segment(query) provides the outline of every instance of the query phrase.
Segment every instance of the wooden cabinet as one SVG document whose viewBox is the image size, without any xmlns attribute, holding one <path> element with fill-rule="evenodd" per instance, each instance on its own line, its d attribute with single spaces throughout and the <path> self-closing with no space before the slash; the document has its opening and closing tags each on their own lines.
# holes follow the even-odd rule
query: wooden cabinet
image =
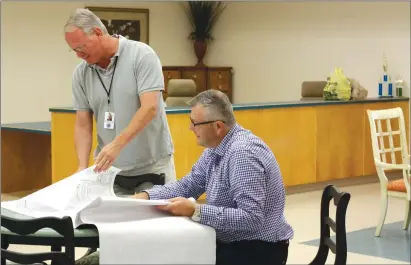
<svg viewBox="0 0 411 265">
<path fill-rule="evenodd" d="M 167 87 L 169 79 L 192 79 L 196 84 L 197 89 L 197 93 L 201 92 L 208 89 L 216 89 L 221 91 L 225 93 L 229 98 L 232 103 L 232 67 L 208 67 L 204 68 L 200 67 L 180 66 L 163 66 L 163 73 L 164 77 L 165 87 L 164 100 L 167 96 Z"/>
</svg>

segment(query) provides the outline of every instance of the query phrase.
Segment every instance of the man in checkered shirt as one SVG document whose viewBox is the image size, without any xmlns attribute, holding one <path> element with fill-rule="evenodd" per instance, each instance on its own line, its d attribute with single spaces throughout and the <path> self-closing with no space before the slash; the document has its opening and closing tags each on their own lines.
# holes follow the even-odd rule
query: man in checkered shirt
<svg viewBox="0 0 411 265">
<path fill-rule="evenodd" d="M 192 168 L 191 172 L 179 181 L 150 189 L 134 195 L 137 199 L 170 199 L 172 203 L 161 208 L 177 216 L 187 216 L 200 223 L 215 228 L 217 236 L 217 249 L 216 264 L 254 265 L 269 264 L 285 264 L 288 256 L 288 240 L 293 237 L 293 229 L 287 222 L 284 215 L 285 199 L 285 192 L 280 169 L 272 152 L 262 140 L 236 123 L 231 103 L 225 94 L 216 90 L 207 90 L 197 95 L 190 103 L 191 109 L 191 129 L 197 137 L 198 144 L 206 147 L 200 158 Z M 207 204 L 198 204 L 186 198 L 192 197 L 196 199 L 201 196 L 205 191 Z"/>
</svg>

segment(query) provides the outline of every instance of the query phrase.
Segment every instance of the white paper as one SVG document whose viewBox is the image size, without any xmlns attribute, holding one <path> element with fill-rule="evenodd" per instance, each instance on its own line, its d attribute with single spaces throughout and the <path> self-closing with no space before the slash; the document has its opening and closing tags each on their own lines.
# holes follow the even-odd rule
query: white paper
<svg viewBox="0 0 411 265">
<path fill-rule="evenodd" d="M 216 250 L 216 234 L 213 228 L 197 223 L 186 217 L 177 217 L 151 206 L 167 204 L 167 201 L 151 201 L 143 200 L 135 202 L 130 199 L 121 198 L 115 201 L 110 198 L 98 207 L 84 209 L 80 214 L 81 220 L 85 223 L 94 223 L 98 229 L 100 244 L 100 264 L 211 264 L 215 264 Z M 114 207 L 112 205 L 120 201 L 125 202 Z"/>
<path fill-rule="evenodd" d="M 28 216 L 36 217 L 57 216 L 55 217 L 71 216 L 76 227 L 83 223 L 96 225 L 99 231 L 100 249 L 100 264 L 215 264 L 216 236 L 213 228 L 199 224 L 186 217 L 176 217 L 156 209 L 156 205 L 165 205 L 171 203 L 165 200 L 144 200 L 116 197 L 113 190 L 114 179 L 120 170 L 113 167 L 106 172 L 98 174 L 93 171 L 93 166 L 49 186 L 28 196 L 18 200 L 0 203 L 2 207 Z"/>
<path fill-rule="evenodd" d="M 152 218 L 135 221 L 123 222 L 118 224 L 112 223 L 100 223 L 96 224 L 100 233 L 100 264 L 189 264 L 215 264 L 216 250 L 216 235 L 214 230 L 210 227 L 199 224 L 186 217 L 162 216 L 163 217 Z"/>
<path fill-rule="evenodd" d="M 18 200 L 2 202 L 1 206 L 12 211 L 32 217 L 40 217 L 53 216 L 60 217 L 66 215 L 70 215 L 76 224 L 75 216 L 76 214 L 93 201 L 102 196 L 115 196 L 113 189 L 114 180 L 120 169 L 113 167 L 102 173 L 95 173 L 93 166 L 76 173 L 71 176 L 61 180 L 40 190 Z"/>
<path fill-rule="evenodd" d="M 101 224 L 110 223 L 119 223 L 151 219 L 160 218 L 169 216 L 170 215 L 155 208 L 155 205 L 163 205 L 169 202 L 153 201 L 149 204 L 150 201 L 146 200 L 136 200 L 134 203 L 131 198 L 130 201 L 124 200 L 124 198 L 120 198 L 120 200 L 112 200 L 111 198 L 99 203 L 97 199 L 91 206 L 84 209 L 79 213 L 79 217 L 83 223 Z M 122 201 L 126 202 L 124 204 L 118 203 Z"/>
</svg>

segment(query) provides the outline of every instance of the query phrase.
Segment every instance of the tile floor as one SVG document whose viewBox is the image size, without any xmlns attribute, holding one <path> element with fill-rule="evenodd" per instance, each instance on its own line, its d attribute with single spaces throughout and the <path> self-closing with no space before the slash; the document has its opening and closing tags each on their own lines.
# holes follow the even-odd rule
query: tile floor
<svg viewBox="0 0 411 265">
<path fill-rule="evenodd" d="M 380 238 L 374 237 L 374 230 L 378 219 L 380 202 L 378 183 L 363 183 L 359 182 L 345 186 L 349 183 L 345 181 L 336 181 L 335 184 L 342 190 L 351 193 L 352 197 L 347 212 L 347 218 L 348 264 L 410 264 L 411 235 L 410 230 L 402 230 L 402 222 L 404 218 L 404 202 L 397 199 L 390 199 L 385 225 Z M 289 256 L 287 264 L 308 264 L 315 256 L 318 246 L 318 240 L 320 233 L 320 225 L 319 225 L 321 190 L 326 184 L 317 185 L 314 190 L 301 187 L 288 190 L 286 210 L 286 217 L 295 230 L 295 236 L 290 245 Z M 19 249 L 24 252 L 41 250 L 43 247 L 12 246 L 11 249 Z M 3 201 L 24 196 L 25 192 L 18 194 L 2 194 L 1 199 Z M 333 264 L 334 254 L 330 253 L 327 264 Z M 83 249 L 77 249 L 76 256 L 80 256 L 87 250 Z M 335 208 L 332 204 L 330 213 L 333 218 Z"/>
</svg>

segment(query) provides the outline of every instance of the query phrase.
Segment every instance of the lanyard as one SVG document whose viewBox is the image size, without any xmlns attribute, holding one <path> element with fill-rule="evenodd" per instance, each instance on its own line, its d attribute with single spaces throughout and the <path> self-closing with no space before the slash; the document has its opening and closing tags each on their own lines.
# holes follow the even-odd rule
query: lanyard
<svg viewBox="0 0 411 265">
<path fill-rule="evenodd" d="M 116 57 L 114 67 L 113 73 L 111 79 L 109 90 L 107 90 L 97 70 L 95 69 L 96 72 L 103 87 L 107 94 L 108 98 L 108 104 L 110 104 L 110 95 L 112 84 L 113 81 L 116 68 L 117 62 L 118 57 Z"/>
</svg>

